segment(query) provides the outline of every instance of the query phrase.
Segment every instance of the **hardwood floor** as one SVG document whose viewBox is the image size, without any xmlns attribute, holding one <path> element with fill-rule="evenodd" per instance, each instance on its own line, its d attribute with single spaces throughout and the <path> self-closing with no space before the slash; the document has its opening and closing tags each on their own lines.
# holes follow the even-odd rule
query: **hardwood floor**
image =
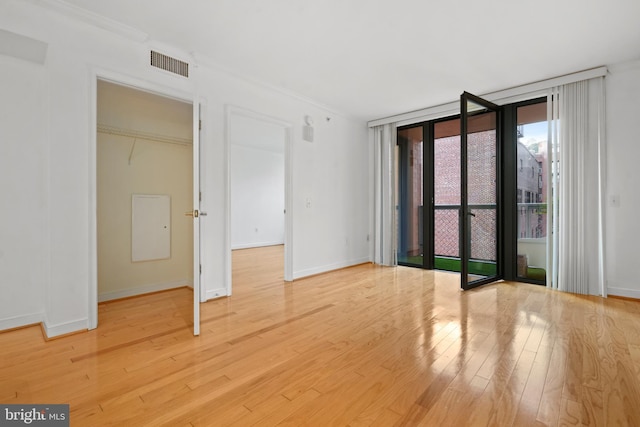
<svg viewBox="0 0 640 427">
<path fill-rule="evenodd" d="M 202 336 L 191 336 L 191 291 L 182 289 L 99 305 L 99 329 L 46 342 L 37 326 L 1 334 L 0 403 L 70 403 L 72 426 L 128 425 L 209 426 L 237 425 L 462 426 L 520 426 L 557 425 L 640 426 L 640 302 L 573 295 L 524 284 L 500 283 L 465 292 L 458 291 L 458 276 L 451 273 L 362 265 L 286 284 L 282 281 L 282 247 L 234 252 L 234 296 L 202 304 Z"/>
</svg>

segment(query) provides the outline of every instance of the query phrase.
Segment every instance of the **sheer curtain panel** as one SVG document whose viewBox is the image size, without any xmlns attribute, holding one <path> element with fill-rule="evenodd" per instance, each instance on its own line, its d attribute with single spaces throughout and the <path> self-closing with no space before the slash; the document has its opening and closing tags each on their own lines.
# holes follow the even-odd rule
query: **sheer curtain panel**
<svg viewBox="0 0 640 427">
<path fill-rule="evenodd" d="M 564 291 L 582 294 L 606 295 L 604 280 L 603 223 L 603 196 L 604 134 L 604 77 L 599 77 L 552 88 L 550 96 L 552 100 L 550 127 L 552 169 L 551 183 L 553 196 L 551 209 L 553 213 L 552 271 L 548 286 Z"/>
<path fill-rule="evenodd" d="M 375 207 L 374 222 L 374 263 L 391 266 L 396 266 L 396 230 L 394 169 L 394 157 L 396 141 L 396 124 L 386 124 L 373 127 L 374 161 L 374 203 Z"/>
</svg>

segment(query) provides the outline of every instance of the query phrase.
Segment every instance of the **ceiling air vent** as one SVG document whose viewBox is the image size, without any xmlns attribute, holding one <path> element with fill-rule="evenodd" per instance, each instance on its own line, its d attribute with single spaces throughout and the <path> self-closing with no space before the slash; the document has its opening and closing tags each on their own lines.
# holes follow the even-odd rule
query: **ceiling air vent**
<svg viewBox="0 0 640 427">
<path fill-rule="evenodd" d="M 150 65 L 188 78 L 189 74 L 189 64 L 185 62 L 169 56 L 160 53 L 155 51 L 150 51 Z"/>
</svg>

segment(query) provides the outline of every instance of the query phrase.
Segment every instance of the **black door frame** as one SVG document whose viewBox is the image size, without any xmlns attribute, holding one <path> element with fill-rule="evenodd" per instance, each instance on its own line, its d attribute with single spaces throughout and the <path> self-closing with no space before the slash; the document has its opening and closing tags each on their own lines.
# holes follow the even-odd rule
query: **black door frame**
<svg viewBox="0 0 640 427">
<path fill-rule="evenodd" d="M 503 249 L 502 238 L 504 234 L 502 216 L 502 163 L 502 108 L 496 104 L 465 91 L 460 98 L 461 120 L 461 204 L 459 224 L 460 234 L 461 282 L 461 289 L 468 290 L 486 284 L 501 280 L 503 276 L 502 266 L 503 262 Z M 469 282 L 469 261 L 471 257 L 470 232 L 470 217 L 475 216 L 471 211 L 468 200 L 468 149 L 467 136 L 468 128 L 467 123 L 471 113 L 466 109 L 469 101 L 484 107 L 483 114 L 488 110 L 496 113 L 496 201 L 496 274 Z"/>
<path fill-rule="evenodd" d="M 516 198 L 517 184 L 516 160 L 517 156 L 517 120 L 516 113 L 518 107 L 539 103 L 547 101 L 544 96 L 501 106 L 500 126 L 502 133 L 497 154 L 500 168 L 497 177 L 500 182 L 500 190 L 498 194 L 499 204 L 498 212 L 499 218 L 497 225 L 499 229 L 498 252 L 499 261 L 498 265 L 500 276 L 503 280 L 516 281 L 537 284 L 545 284 L 543 282 L 517 276 L 517 241 L 518 237 L 517 228 L 518 223 Z M 430 269 L 435 269 L 435 250 L 434 246 L 435 218 L 433 162 L 435 156 L 434 147 L 434 131 L 436 123 L 457 119 L 461 119 L 461 115 L 453 115 L 397 127 L 398 132 L 411 128 L 422 127 L 423 131 L 423 178 L 423 198 L 425 206 L 423 210 L 423 265 L 399 262 L 400 265 Z M 399 220 L 398 227 L 403 227 Z M 398 200 L 401 208 L 402 201 Z M 402 142 L 398 139 L 398 146 Z"/>
<path fill-rule="evenodd" d="M 515 281 L 546 286 L 546 280 L 537 280 L 518 276 L 517 271 L 518 239 L 517 180 L 517 124 L 517 110 L 521 107 L 547 102 L 548 97 L 544 96 L 509 104 L 503 106 L 503 141 L 502 154 L 506 160 L 513 158 L 513 162 L 503 163 L 502 173 L 503 177 L 503 223 L 504 237 L 502 242 L 504 258 L 503 267 L 503 280 Z M 552 238 L 548 231 L 547 238 Z"/>
</svg>

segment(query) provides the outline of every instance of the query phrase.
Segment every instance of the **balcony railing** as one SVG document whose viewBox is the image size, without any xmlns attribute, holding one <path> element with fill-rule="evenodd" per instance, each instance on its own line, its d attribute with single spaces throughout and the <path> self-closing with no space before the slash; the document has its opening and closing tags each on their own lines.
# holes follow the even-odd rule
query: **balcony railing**
<svg viewBox="0 0 640 427">
<path fill-rule="evenodd" d="M 539 238 L 546 237 L 546 225 L 547 203 L 517 203 L 518 217 L 518 234 L 519 238 Z"/>
</svg>

